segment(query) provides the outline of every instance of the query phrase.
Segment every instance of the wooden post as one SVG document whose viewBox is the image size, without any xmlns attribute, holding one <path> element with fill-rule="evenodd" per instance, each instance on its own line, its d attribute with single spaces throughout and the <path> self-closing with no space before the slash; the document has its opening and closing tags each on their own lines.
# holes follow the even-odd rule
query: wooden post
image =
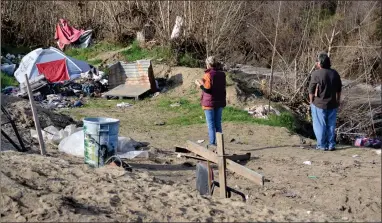
<svg viewBox="0 0 382 223">
<path fill-rule="evenodd" d="M 25 79 L 27 86 L 28 95 L 30 102 L 33 116 L 36 129 L 38 135 L 38 139 L 40 147 L 41 155 L 45 155 L 46 154 L 44 141 L 43 140 L 41 129 L 38 117 L 37 110 L 36 111 L 33 95 L 29 82 L 27 74 L 25 74 Z"/>
<path fill-rule="evenodd" d="M 211 183 L 212 185 L 211 180 L 211 174 L 210 165 L 210 161 L 207 160 L 207 164 L 208 178 L 208 192 L 211 197 Z"/>
<path fill-rule="evenodd" d="M 226 198 L 226 184 L 227 186 L 226 179 L 226 163 L 224 155 L 225 155 L 224 150 L 224 143 L 223 134 L 218 132 L 216 134 L 217 144 L 218 160 L 219 178 L 220 190 L 220 194 L 221 198 Z"/>
<path fill-rule="evenodd" d="M 238 174 L 259 185 L 263 186 L 264 184 L 264 176 L 237 163 L 229 159 L 226 159 L 226 165 L 227 169 L 232 171 Z M 188 140 L 187 143 L 187 149 L 192 152 L 214 163 L 218 163 L 218 161 L 219 157 L 215 153 L 196 143 Z"/>
</svg>

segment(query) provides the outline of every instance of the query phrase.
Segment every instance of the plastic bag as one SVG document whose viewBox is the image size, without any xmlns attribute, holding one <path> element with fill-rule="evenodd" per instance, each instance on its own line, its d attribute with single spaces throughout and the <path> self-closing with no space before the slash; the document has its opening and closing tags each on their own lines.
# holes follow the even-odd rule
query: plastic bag
<svg viewBox="0 0 382 223">
<path fill-rule="evenodd" d="M 149 154 L 148 151 L 129 151 L 131 152 L 127 152 L 122 154 L 118 153 L 118 156 L 121 158 L 133 159 L 134 158 L 149 158 Z"/>
<path fill-rule="evenodd" d="M 59 143 L 58 150 L 62 152 L 64 152 L 68 154 L 80 157 L 84 157 L 84 133 L 83 131 L 79 131 L 65 138 Z"/>
<path fill-rule="evenodd" d="M 68 133 L 68 137 L 69 136 L 78 131 L 76 127 L 76 125 L 72 124 L 67 126 L 66 126 L 64 130 L 64 131 Z"/>
<path fill-rule="evenodd" d="M 135 151 L 136 148 L 140 146 L 141 146 L 141 144 L 132 139 L 128 137 L 118 137 L 118 142 L 117 153 L 124 153 L 132 151 Z"/>
</svg>

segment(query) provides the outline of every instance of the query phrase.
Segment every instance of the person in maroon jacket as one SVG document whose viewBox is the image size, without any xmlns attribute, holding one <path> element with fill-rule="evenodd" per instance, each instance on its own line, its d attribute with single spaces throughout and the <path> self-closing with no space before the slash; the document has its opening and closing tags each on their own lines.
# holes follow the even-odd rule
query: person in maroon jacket
<svg viewBox="0 0 382 223">
<path fill-rule="evenodd" d="M 202 91 L 201 100 L 201 104 L 205 114 L 208 127 L 209 141 L 209 146 L 216 146 L 216 132 L 222 132 L 222 113 L 223 109 L 226 105 L 226 77 L 224 72 L 219 69 L 219 64 L 213 56 L 211 56 L 206 59 L 206 65 L 207 69 L 202 80 L 196 80 L 195 83 Z"/>
</svg>

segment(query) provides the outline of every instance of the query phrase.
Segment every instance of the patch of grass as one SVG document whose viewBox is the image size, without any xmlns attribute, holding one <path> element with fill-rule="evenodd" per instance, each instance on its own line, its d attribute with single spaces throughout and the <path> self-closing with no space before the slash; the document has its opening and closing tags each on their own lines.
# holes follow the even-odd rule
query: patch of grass
<svg viewBox="0 0 382 223">
<path fill-rule="evenodd" d="M 1 88 L 4 88 L 8 86 L 18 86 L 19 84 L 17 80 L 12 76 L 10 76 L 2 72 L 1 73 Z"/>
<path fill-rule="evenodd" d="M 146 59 L 157 60 L 161 60 L 165 62 L 171 62 L 174 58 L 173 54 L 170 47 L 166 46 L 156 46 L 151 49 L 147 49 L 140 47 L 138 41 L 134 41 L 130 47 L 130 48 L 126 50 L 121 52 L 127 60 L 128 61 L 132 62 L 137 60 Z"/>
<path fill-rule="evenodd" d="M 65 53 L 67 55 L 77 59 L 80 60 L 86 61 L 90 63 L 94 63 L 95 62 L 90 60 L 95 57 L 100 53 L 110 51 L 117 50 L 122 48 L 122 46 L 118 44 L 106 42 L 101 42 L 86 48 L 71 48 L 66 50 Z"/>
<path fill-rule="evenodd" d="M 187 53 L 182 54 L 179 60 L 179 64 L 180 66 L 193 67 L 199 67 L 199 61 L 192 56 L 192 54 L 185 52 Z"/>
<path fill-rule="evenodd" d="M 94 59 L 96 60 L 92 60 L 88 61 L 89 64 L 94 65 L 98 65 L 102 63 L 102 60 L 100 59 Z"/>
<path fill-rule="evenodd" d="M 100 98 L 93 98 L 95 99 L 91 99 L 87 100 L 83 107 L 84 108 L 104 108 L 117 107 L 115 106 L 119 103 L 126 102 L 124 103 L 134 104 L 135 101 L 131 99 L 132 100 L 123 99 L 119 100 L 119 99 L 112 100 L 108 100 Z"/>
<path fill-rule="evenodd" d="M 161 109 L 166 111 L 170 113 L 167 123 L 171 125 L 185 125 L 200 124 L 205 123 L 205 116 L 200 104 L 188 100 L 183 98 L 175 99 L 167 99 L 167 98 L 159 101 L 157 106 Z M 281 127 L 285 127 L 291 131 L 295 131 L 296 128 L 295 119 L 291 113 L 287 111 L 282 111 L 280 116 L 274 115 L 270 115 L 268 119 L 254 118 L 250 116 L 247 112 L 233 107 L 227 106 L 223 111 L 222 121 L 225 122 L 246 123 L 250 123 L 273 126 Z M 181 104 L 181 105 L 177 107 L 171 107 L 170 105 L 177 102 Z"/>
</svg>

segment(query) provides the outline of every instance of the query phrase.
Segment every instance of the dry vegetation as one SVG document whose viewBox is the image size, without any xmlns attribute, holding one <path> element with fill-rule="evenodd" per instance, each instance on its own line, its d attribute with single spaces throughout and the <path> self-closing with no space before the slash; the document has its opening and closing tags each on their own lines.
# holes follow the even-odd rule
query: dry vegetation
<svg viewBox="0 0 382 223">
<path fill-rule="evenodd" d="M 283 72 L 283 76 L 272 88 L 284 95 L 283 100 L 293 107 L 297 107 L 307 114 L 307 110 L 301 109 L 306 101 L 307 86 L 314 61 L 314 55 L 319 51 L 325 50 L 331 55 L 333 67 L 345 78 L 354 80 L 358 83 L 377 85 L 381 83 L 382 66 L 381 61 L 381 48 L 382 26 L 380 1 L 290 1 L 282 2 L 260 1 L 226 1 L 112 1 L 40 1 L 1 1 L 2 31 L 2 44 L 36 46 L 54 45 L 54 28 L 59 18 L 66 18 L 73 26 L 94 30 L 96 40 L 110 40 L 122 43 L 128 43 L 135 39 L 137 32 L 143 32 L 148 41 L 152 40 L 161 45 L 171 45 L 176 52 L 191 55 L 195 58 L 202 59 L 211 54 L 219 56 L 227 65 L 238 63 L 270 67 L 274 50 L 273 69 Z M 367 90 L 363 98 L 355 104 L 348 101 L 340 114 L 340 123 L 343 128 L 342 133 L 348 136 L 360 133 L 375 135 L 381 130 L 381 109 L 380 102 L 371 103 L 370 95 L 374 93 Z M 184 20 L 181 38 L 171 41 L 170 37 L 176 16 L 181 16 Z M 354 111 L 357 107 L 355 119 L 349 123 L 348 119 Z M 280 3 L 282 8 L 278 14 Z M 277 41 L 274 40 L 277 32 Z"/>
</svg>

